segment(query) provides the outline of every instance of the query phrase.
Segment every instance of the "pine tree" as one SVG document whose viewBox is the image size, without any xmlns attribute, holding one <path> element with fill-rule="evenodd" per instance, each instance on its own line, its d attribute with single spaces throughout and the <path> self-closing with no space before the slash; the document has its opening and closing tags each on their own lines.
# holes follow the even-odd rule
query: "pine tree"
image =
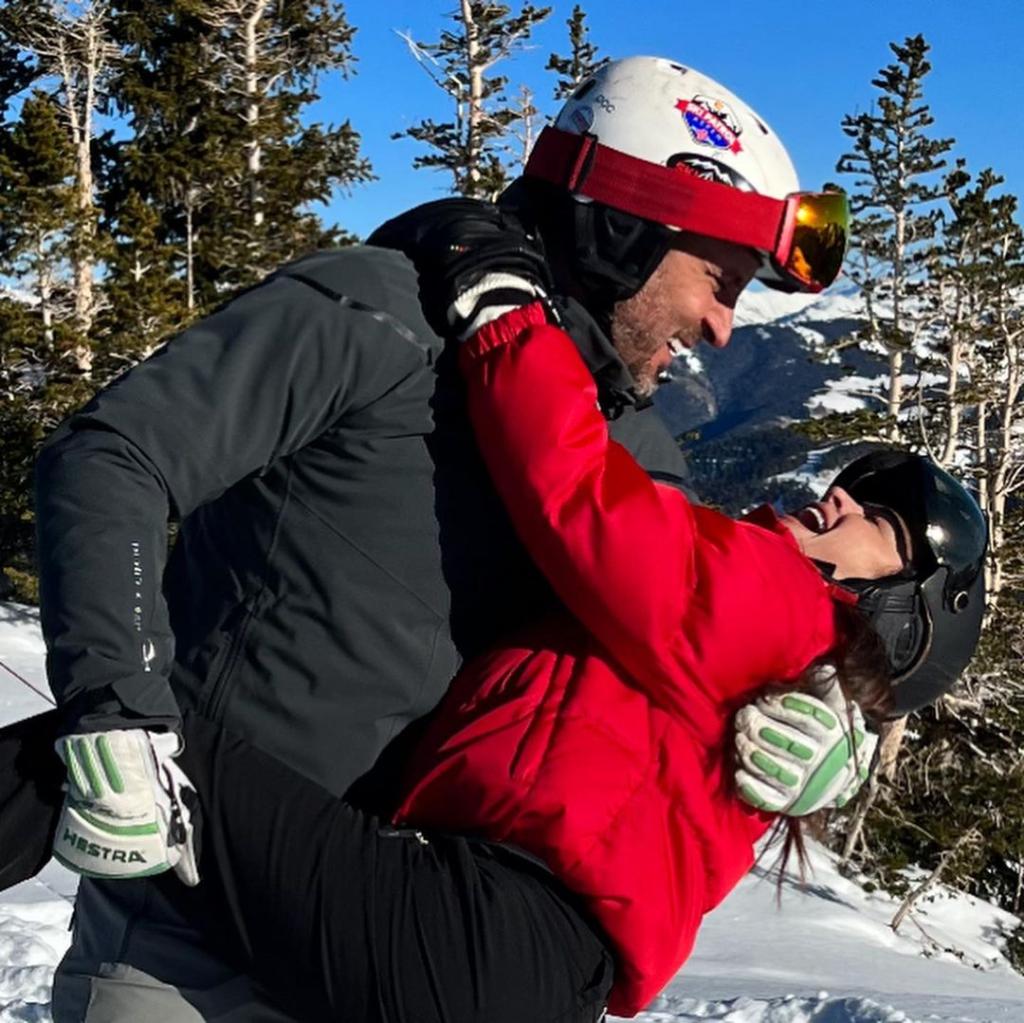
<svg viewBox="0 0 1024 1023">
<path fill-rule="evenodd" d="M 991 608 L 999 603 L 1004 583 L 1003 563 L 1006 557 L 1005 520 L 1011 499 L 1024 485 L 1024 408 L 1020 405 L 1024 390 L 1024 236 L 1017 220 L 1017 197 L 996 192 L 1004 180 L 988 168 L 972 179 L 961 159 L 946 179 L 950 214 L 944 219 L 943 242 L 925 294 L 931 294 L 931 358 L 921 364 L 944 379 L 944 384 L 927 393 L 919 415 L 930 448 L 945 465 L 969 463 L 978 479 L 980 501 L 991 525 L 991 542 L 987 587 Z"/>
<path fill-rule="evenodd" d="M 119 52 L 110 38 L 110 8 L 106 0 L 94 0 L 69 6 L 56 0 L 13 0 L 9 6 L 9 21 L 16 43 L 34 56 L 39 74 L 54 85 L 53 96 L 59 108 L 58 131 L 68 139 L 74 155 L 74 209 L 70 219 L 70 242 L 69 255 L 73 278 L 74 323 L 79 339 L 74 351 L 78 372 L 87 380 L 92 372 L 93 351 L 90 336 L 99 304 L 96 277 L 104 241 L 98 230 L 99 210 L 96 188 L 96 118 L 105 98 L 106 85 Z"/>
<path fill-rule="evenodd" d="M 921 389 L 918 412 L 926 446 L 940 464 L 953 465 L 967 442 L 965 435 L 977 396 L 970 380 L 977 375 L 977 334 L 984 316 L 983 273 L 978 257 L 984 232 L 981 213 L 985 206 L 985 197 L 992 184 L 988 171 L 983 174 L 976 189 L 970 189 L 971 177 L 964 169 L 964 160 L 957 159 L 955 169 L 944 178 L 949 214 L 942 217 L 942 236 L 936 252 L 936 260 L 923 290 L 923 298 L 931 320 L 928 354 L 920 360 L 921 369 L 945 379 L 940 386 Z"/>
<path fill-rule="evenodd" d="M 608 62 L 610 58 L 604 57 L 598 58 L 598 47 L 590 41 L 590 30 L 586 22 L 586 14 L 583 8 L 578 4 L 573 7 L 571 15 L 566 21 L 569 39 L 570 51 L 568 56 L 561 56 L 551 52 L 545 69 L 554 72 L 560 76 L 553 92 L 555 99 L 562 100 L 567 98 L 587 79 L 596 71 Z"/>
<path fill-rule="evenodd" d="M 31 59 L 24 51 L 18 41 L 18 25 L 20 21 L 12 7 L 0 8 L 0 131 L 4 130 L 3 122 L 6 116 L 11 100 L 29 86 L 38 74 L 38 70 Z"/>
<path fill-rule="evenodd" d="M 131 121 L 135 137 L 125 149 L 123 179 L 117 191 L 122 197 L 135 193 L 161 210 L 161 223 L 152 237 L 174 247 L 176 266 L 183 279 L 186 309 L 190 315 L 203 311 L 231 291 L 259 279 L 272 268 L 311 248 L 336 241 L 339 231 L 326 231 L 309 205 L 326 200 L 336 186 L 349 188 L 371 177 L 368 162 L 359 155 L 359 137 L 348 121 L 336 127 L 301 124 L 301 114 L 318 96 L 315 84 L 322 73 L 350 74 L 355 60 L 350 49 L 354 32 L 339 4 L 317 0 L 214 0 L 120 0 L 116 30 L 127 55 L 115 88 L 116 103 Z"/>
<path fill-rule="evenodd" d="M 172 334 L 186 325 L 190 318 L 186 300 L 186 282 L 174 271 L 177 263 L 175 247 L 163 240 L 161 210 L 143 200 L 134 189 L 114 205 L 115 216 L 107 223 L 111 234 L 110 250 L 105 267 L 104 291 L 106 302 L 97 323 L 97 375 L 102 380 L 108 380 L 133 364 L 147 357 Z"/>
<path fill-rule="evenodd" d="M 883 68 L 871 84 L 880 91 L 877 110 L 845 117 L 841 128 L 853 142 L 853 149 L 838 160 L 837 172 L 855 175 L 850 205 L 855 216 L 852 237 L 855 252 L 848 269 L 849 277 L 861 287 L 869 318 L 860 340 L 880 344 L 888 359 L 889 378 L 886 402 L 887 435 L 891 440 L 901 436 L 900 415 L 904 407 L 904 359 L 920 335 L 924 322 L 919 301 L 920 283 L 934 257 L 932 245 L 937 226 L 936 201 L 942 197 L 942 182 L 935 178 L 946 162 L 941 158 L 953 145 L 952 139 L 930 137 L 928 131 L 934 120 L 923 98 L 923 81 L 932 68 L 926 57 L 929 47 L 920 34 L 889 45 L 897 61 Z"/>
<path fill-rule="evenodd" d="M 60 125 L 60 110 L 51 96 L 37 89 L 23 103 L 20 117 L 6 138 L 0 156 L 0 274 L 16 279 L 33 309 L 34 328 L 28 335 L 18 334 L 15 342 L 52 354 L 70 364 L 75 360 L 78 340 L 75 318 L 74 290 L 70 272 L 73 249 L 73 227 L 78 197 L 75 182 L 75 153 Z"/>
<path fill-rule="evenodd" d="M 237 198 L 228 184 L 236 174 L 232 141 L 239 128 L 217 102 L 208 82 L 211 47 L 207 40 L 212 31 L 202 18 L 206 5 L 195 0 L 119 0 L 112 30 L 124 53 L 110 89 L 114 104 L 129 124 L 131 135 L 120 143 L 105 188 L 105 215 L 114 235 L 123 239 L 132 232 L 121 226 L 121 205 L 136 196 L 160 217 L 150 236 L 170 262 L 167 272 L 182 281 L 183 320 L 197 315 L 219 300 L 220 237 L 225 229 L 222 215 L 236 216 L 232 208 Z"/>
<path fill-rule="evenodd" d="M 79 354 L 83 340 L 77 328 L 72 268 L 74 219 L 78 200 L 75 182 L 75 153 L 60 123 L 60 107 L 49 94 L 38 89 L 24 99 L 18 120 L 0 137 L 0 278 L 14 281 L 16 290 L 0 294 L 0 571 L 22 585 L 16 595 L 30 598 L 32 588 L 25 588 L 31 568 L 33 533 L 30 511 L 31 467 L 39 441 L 75 403 L 86 399 L 91 389 L 80 370 Z"/>
<path fill-rule="evenodd" d="M 227 182 L 232 206 L 219 211 L 221 286 L 242 286 L 258 279 L 274 267 L 304 251 L 335 240 L 337 232 L 325 232 L 317 216 L 308 210 L 311 203 L 326 201 L 336 186 L 349 188 L 372 177 L 368 161 L 359 154 L 359 137 L 348 120 L 338 126 L 302 125 L 299 114 L 319 97 L 315 87 L 319 76 L 329 71 L 349 75 L 353 70 L 352 40 L 355 31 L 347 22 L 342 5 L 324 0 L 214 0 L 203 5 L 202 20 L 211 31 L 204 42 L 210 59 L 203 73 L 220 113 L 229 118 L 228 153 L 232 169 Z"/>
<path fill-rule="evenodd" d="M 979 474 L 980 496 L 990 526 L 990 559 L 987 580 L 990 604 L 1000 606 L 1008 581 L 1023 585 L 1024 579 L 1008 577 L 1007 564 L 1015 553 L 1008 544 L 1007 519 L 1014 497 L 1024 489 L 1024 286 L 1024 232 L 1017 221 L 1018 199 L 1011 195 L 992 196 L 989 191 L 1002 181 L 988 170 L 980 176 L 977 188 L 969 194 L 970 212 L 960 211 L 962 217 L 969 217 L 975 228 L 971 269 L 980 316 L 974 342 L 978 350 L 975 386 L 978 393 L 974 458 Z M 1018 588 L 1017 601 L 1024 595 Z"/>
<path fill-rule="evenodd" d="M 928 355 L 921 364 L 941 382 L 925 392 L 920 413 L 925 437 L 937 454 L 975 474 L 981 504 L 991 527 L 990 555 L 985 571 L 989 610 L 979 649 L 959 686 L 936 706 L 917 715 L 887 778 L 875 775 L 853 821 L 864 820 L 867 843 L 859 864 L 906 898 L 894 926 L 917 906 L 936 881 L 955 885 L 1016 912 L 1024 894 L 1024 818 L 1020 808 L 1024 787 L 1024 690 L 1018 667 L 1024 651 L 1024 574 L 1021 553 L 1021 507 L 1018 495 L 1024 484 L 1024 346 L 1024 249 L 1015 196 L 997 193 L 1002 180 L 989 169 L 972 178 L 960 160 L 946 179 L 949 210 L 928 276 L 918 293 L 929 318 Z M 904 868 L 912 863 L 932 869 L 931 882 L 908 891 Z M 1024 933 L 1014 943 L 1016 962 L 1024 966 Z"/>
<path fill-rule="evenodd" d="M 535 26 L 549 16 L 551 8 L 524 4 L 517 15 L 506 5 L 480 0 L 460 0 L 459 9 L 450 17 L 456 28 L 443 30 L 437 43 L 423 43 L 405 37 L 412 53 L 437 86 L 450 97 L 455 107 L 454 120 L 439 123 L 430 118 L 391 136 L 396 139 L 408 137 L 426 145 L 430 151 L 413 159 L 413 167 L 445 169 L 452 174 L 452 191 L 471 197 L 494 199 L 507 184 L 508 174 L 504 159 L 510 128 L 523 118 L 523 112 L 510 104 L 506 95 L 507 76 L 491 74 L 492 69 L 525 43 Z"/>
<path fill-rule="evenodd" d="M 540 112 L 534 103 L 534 95 L 531 89 L 524 84 L 519 87 L 515 108 L 514 127 L 510 130 L 520 144 L 518 160 L 519 174 L 524 171 L 535 141 L 537 133 L 537 122 Z"/>
</svg>

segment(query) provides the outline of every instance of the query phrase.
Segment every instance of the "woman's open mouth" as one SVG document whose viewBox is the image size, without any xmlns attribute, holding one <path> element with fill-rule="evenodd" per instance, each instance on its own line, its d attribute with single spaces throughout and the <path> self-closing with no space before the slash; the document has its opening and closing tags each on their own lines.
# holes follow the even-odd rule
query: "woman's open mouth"
<svg viewBox="0 0 1024 1023">
<path fill-rule="evenodd" d="M 809 505 L 799 510 L 794 517 L 806 528 L 812 532 L 818 534 L 824 532 L 827 528 L 827 521 L 824 514 L 818 505 Z"/>
</svg>

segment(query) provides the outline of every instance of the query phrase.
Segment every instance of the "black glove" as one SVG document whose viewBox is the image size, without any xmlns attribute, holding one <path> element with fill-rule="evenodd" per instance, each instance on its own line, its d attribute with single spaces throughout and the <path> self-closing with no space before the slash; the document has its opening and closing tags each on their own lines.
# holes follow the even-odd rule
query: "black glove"
<svg viewBox="0 0 1024 1023">
<path fill-rule="evenodd" d="M 540 240 L 528 232 L 516 216 L 490 203 L 467 199 L 450 199 L 424 204 L 378 227 L 367 243 L 401 250 L 414 262 L 420 279 L 421 303 L 431 327 L 441 335 L 464 340 L 489 321 L 507 311 L 546 297 L 552 291 L 552 281 Z"/>
</svg>

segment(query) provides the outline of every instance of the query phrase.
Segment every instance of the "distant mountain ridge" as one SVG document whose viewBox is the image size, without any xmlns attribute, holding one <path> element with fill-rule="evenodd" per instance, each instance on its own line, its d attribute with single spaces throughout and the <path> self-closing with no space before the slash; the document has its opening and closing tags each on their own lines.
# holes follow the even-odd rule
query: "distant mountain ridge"
<svg viewBox="0 0 1024 1023">
<path fill-rule="evenodd" d="M 670 381 L 660 386 L 654 401 L 674 437 L 681 438 L 693 472 L 695 488 L 702 499 L 735 515 L 762 501 L 776 501 L 791 507 L 818 497 L 820 450 L 812 453 L 810 440 L 789 428 L 791 424 L 834 411 L 860 408 L 881 392 L 887 373 L 886 359 L 851 345 L 839 349 L 836 344 L 864 325 L 864 307 L 856 289 L 852 285 L 822 295 L 786 294 L 762 289 L 745 293 L 738 304 L 731 344 L 719 351 L 703 345 L 674 361 Z M 829 478 L 833 470 L 826 465 L 824 475 Z"/>
<path fill-rule="evenodd" d="M 822 295 L 791 295 L 765 290 L 745 293 L 737 306 L 732 341 L 723 351 L 703 345 L 673 364 L 671 381 L 660 388 L 654 401 L 675 437 L 700 430 L 700 443 L 787 420 L 808 419 L 815 400 L 827 407 L 832 384 L 851 374 L 875 379 L 886 371 L 884 360 L 848 346 L 825 362 L 819 360 L 837 341 L 864 325 L 863 304 L 852 288 Z"/>
</svg>

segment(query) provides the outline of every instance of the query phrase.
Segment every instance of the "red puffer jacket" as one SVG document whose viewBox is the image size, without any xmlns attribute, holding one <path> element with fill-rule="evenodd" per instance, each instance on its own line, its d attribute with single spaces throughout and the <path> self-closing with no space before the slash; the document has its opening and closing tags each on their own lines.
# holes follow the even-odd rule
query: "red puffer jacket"
<svg viewBox="0 0 1024 1023">
<path fill-rule="evenodd" d="M 620 1015 L 634 1015 L 663 987 L 689 954 L 702 916 L 726 895 L 753 863 L 753 846 L 771 819 L 744 806 L 732 792 L 728 736 L 731 714 L 769 681 L 791 680 L 835 643 L 833 592 L 770 512 L 758 525 L 692 506 L 678 490 L 655 484 L 622 448 L 609 441 L 591 378 L 567 335 L 546 323 L 540 305 L 510 313 L 481 331 L 462 351 L 470 412 L 483 455 L 525 545 L 575 617 L 548 621 L 462 669 L 411 764 L 409 788 L 395 819 L 515 844 L 542 858 L 567 887 L 580 894 L 617 952 L 617 971 L 609 1009 Z"/>
</svg>

